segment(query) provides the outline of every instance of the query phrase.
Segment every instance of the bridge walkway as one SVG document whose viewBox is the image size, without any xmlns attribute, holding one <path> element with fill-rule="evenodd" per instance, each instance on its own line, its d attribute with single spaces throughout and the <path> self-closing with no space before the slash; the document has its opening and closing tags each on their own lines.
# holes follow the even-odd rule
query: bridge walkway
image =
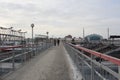
<svg viewBox="0 0 120 80">
<path fill-rule="evenodd" d="M 67 54 L 65 49 L 63 45 L 63 44 L 58 45 L 60 46 L 55 46 L 50 48 L 44 52 L 27 62 L 23 63 L 26 64 L 21 68 L 15 71 L 11 74 L 7 76 L 6 77 L 4 80 L 73 80 L 72 77 L 72 73 L 73 73 L 70 67 L 70 63 L 66 55 Z"/>
</svg>

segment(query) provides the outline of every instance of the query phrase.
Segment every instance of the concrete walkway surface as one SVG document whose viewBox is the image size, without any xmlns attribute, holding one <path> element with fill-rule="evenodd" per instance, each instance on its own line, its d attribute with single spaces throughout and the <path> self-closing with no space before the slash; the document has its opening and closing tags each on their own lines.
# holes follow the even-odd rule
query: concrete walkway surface
<svg viewBox="0 0 120 80">
<path fill-rule="evenodd" d="M 71 71 L 68 59 L 67 58 L 65 49 L 63 45 L 64 44 L 60 44 L 60 46 L 55 46 L 47 50 L 34 58 L 27 62 L 25 64 L 23 67 L 17 70 L 5 78 L 4 80 L 73 80 L 71 76 Z"/>
</svg>

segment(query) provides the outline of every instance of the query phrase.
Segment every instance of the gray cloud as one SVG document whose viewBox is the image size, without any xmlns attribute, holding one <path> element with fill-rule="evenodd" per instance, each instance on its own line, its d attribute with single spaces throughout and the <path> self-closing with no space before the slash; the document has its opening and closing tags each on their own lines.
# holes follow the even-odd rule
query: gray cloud
<svg viewBox="0 0 120 80">
<path fill-rule="evenodd" d="M 120 1 L 118 0 L 108 0 L 110 1 L 102 0 L 91 0 L 93 1 L 87 0 L 64 0 L 22 0 L 1 0 L 0 3 L 0 21 L 1 25 L 8 26 L 15 26 L 15 28 L 22 28 L 30 33 L 32 32 L 28 29 L 30 29 L 30 25 L 31 23 L 35 23 L 36 27 L 37 30 L 34 31 L 39 32 L 40 29 L 43 29 L 41 33 L 45 33 L 45 31 L 49 31 L 55 35 L 55 33 L 59 31 L 63 33 L 58 33 L 58 35 L 62 35 L 63 36 L 69 34 L 71 34 L 77 36 L 82 36 L 82 29 L 84 26 L 86 30 L 86 34 L 94 33 L 98 33 L 97 32 L 103 35 L 104 36 L 106 36 L 106 28 L 110 27 L 111 29 L 111 34 L 119 34 L 117 30 L 118 30 L 120 23 L 119 24 L 120 18 Z M 113 28 L 114 26 L 114 30 Z"/>
</svg>

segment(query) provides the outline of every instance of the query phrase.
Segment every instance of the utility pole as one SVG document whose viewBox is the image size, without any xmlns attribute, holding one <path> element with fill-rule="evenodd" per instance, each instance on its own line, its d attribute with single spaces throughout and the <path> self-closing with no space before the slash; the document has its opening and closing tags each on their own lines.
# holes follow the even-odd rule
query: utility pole
<svg viewBox="0 0 120 80">
<path fill-rule="evenodd" d="M 110 36 L 109 33 L 109 27 L 107 30 L 108 36 L 108 41 Z"/>
</svg>

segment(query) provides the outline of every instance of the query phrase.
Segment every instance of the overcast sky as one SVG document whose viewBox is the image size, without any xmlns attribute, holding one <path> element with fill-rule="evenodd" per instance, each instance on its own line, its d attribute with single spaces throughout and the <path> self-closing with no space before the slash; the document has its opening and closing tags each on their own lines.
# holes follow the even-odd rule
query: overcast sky
<svg viewBox="0 0 120 80">
<path fill-rule="evenodd" d="M 82 38 L 82 30 L 84 26 L 85 31 L 85 35 L 96 33 L 101 35 L 105 37 L 107 37 L 107 29 L 109 26 L 110 30 L 110 34 L 114 34 L 119 35 L 120 33 L 120 0 L 0 0 L 0 26 L 8 27 L 13 26 L 15 30 L 22 29 L 23 31 L 27 31 L 27 36 L 30 37 L 31 37 L 31 29 L 30 24 L 33 23 L 35 24 L 34 30 L 35 34 L 46 34 L 47 30 L 49 33 L 49 35 L 54 37 L 58 36 L 63 37 L 69 34 L 70 34 L 76 37 L 81 36 Z"/>
</svg>

